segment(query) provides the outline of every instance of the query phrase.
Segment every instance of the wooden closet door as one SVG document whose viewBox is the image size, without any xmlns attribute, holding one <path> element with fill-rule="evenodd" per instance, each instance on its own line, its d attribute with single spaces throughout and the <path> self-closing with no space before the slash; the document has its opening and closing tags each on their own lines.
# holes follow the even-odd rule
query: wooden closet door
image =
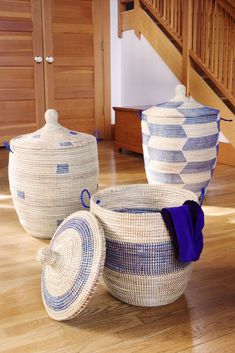
<svg viewBox="0 0 235 353">
<path fill-rule="evenodd" d="M 45 61 L 45 84 L 46 104 L 47 108 L 56 108 L 59 112 L 61 123 L 71 129 L 89 133 L 93 133 L 96 127 L 104 135 L 103 92 L 102 30 L 102 0 L 43 0 L 44 52 L 51 62 Z"/>
<path fill-rule="evenodd" d="M 43 58 L 42 39 L 41 0 L 1 0 L 0 3 L 0 146 L 5 139 L 35 130 L 42 122 L 45 105 L 44 104 L 43 62 L 37 64 L 34 60 L 35 55 Z"/>
</svg>

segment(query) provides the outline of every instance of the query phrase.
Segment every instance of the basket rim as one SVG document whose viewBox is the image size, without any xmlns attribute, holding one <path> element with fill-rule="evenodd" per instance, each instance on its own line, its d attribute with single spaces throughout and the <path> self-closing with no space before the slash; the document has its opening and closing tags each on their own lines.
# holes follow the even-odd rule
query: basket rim
<svg viewBox="0 0 235 353">
<path fill-rule="evenodd" d="M 136 213 L 127 212 L 123 213 L 114 211 L 106 207 L 101 207 L 103 206 L 96 202 L 103 195 L 114 192 L 119 192 L 123 190 L 136 190 L 142 189 L 150 192 L 151 189 L 160 190 L 164 191 L 165 190 L 169 191 L 175 194 L 183 194 L 188 195 L 189 199 L 193 200 L 198 202 L 198 197 L 194 192 L 185 189 L 181 189 L 176 186 L 165 184 L 125 184 L 126 185 L 113 186 L 103 189 L 93 194 L 90 201 L 91 211 L 95 210 L 94 214 L 97 214 L 105 212 L 105 213 L 115 217 L 115 218 L 120 217 L 122 218 L 125 217 L 129 219 L 132 218 L 137 219 L 157 217 L 162 217 L 160 212 L 158 213 L 154 212 Z"/>
</svg>

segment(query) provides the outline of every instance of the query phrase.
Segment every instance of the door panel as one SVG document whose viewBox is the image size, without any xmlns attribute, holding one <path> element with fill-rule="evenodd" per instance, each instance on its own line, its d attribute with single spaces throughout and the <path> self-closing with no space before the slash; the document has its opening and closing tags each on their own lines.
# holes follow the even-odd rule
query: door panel
<svg viewBox="0 0 235 353">
<path fill-rule="evenodd" d="M 43 63 L 37 65 L 34 60 L 34 56 L 39 55 L 43 57 L 42 38 L 41 9 L 41 0 L 1 0 L 0 13 L 0 143 L 2 144 L 4 140 L 19 134 L 26 133 L 35 130 L 42 122 L 43 114 L 45 105 L 44 100 L 43 69 Z"/>
<path fill-rule="evenodd" d="M 0 89 L 33 89 L 34 87 L 34 75 L 33 68 L 31 67 L 0 67 Z"/>
<path fill-rule="evenodd" d="M 58 55 L 60 57 L 64 57 L 65 55 L 69 57 L 86 57 L 92 59 L 94 55 L 93 54 L 93 38 L 92 34 L 78 33 L 55 33 L 53 36 L 53 47 L 54 55 L 57 59 Z M 67 31 L 72 31 L 72 28 L 68 28 Z"/>
<path fill-rule="evenodd" d="M 74 67 L 54 67 L 55 82 L 54 83 L 55 95 L 57 99 L 62 98 L 77 98 L 77 97 L 81 98 L 85 98 L 89 97 L 94 98 L 94 73 L 93 67 L 79 67 L 74 66 Z"/>
<path fill-rule="evenodd" d="M 27 126 L 25 125 L 30 125 L 30 127 L 36 126 L 35 125 L 35 111 L 36 109 L 34 100 L 13 100 L 9 101 L 0 101 L 0 116 L 4 116 L 5 118 L 6 125 L 10 128 L 15 127 L 22 125 Z"/>
<path fill-rule="evenodd" d="M 0 17 L 7 18 L 11 18 L 24 19 L 28 18 L 30 19 L 32 18 L 31 7 L 30 1 L 24 0 L 26 1 L 14 0 L 1 0 L 0 15 Z"/>
<path fill-rule="evenodd" d="M 45 63 L 45 72 L 46 88 L 45 86 L 47 108 L 53 107 L 59 111 L 61 122 L 68 128 L 90 133 L 93 133 L 96 127 L 104 133 L 103 99 L 103 92 L 96 93 L 96 89 L 95 72 L 100 71 L 100 76 L 102 80 L 103 65 L 95 66 L 95 55 L 102 56 L 101 43 L 101 39 L 98 44 L 101 51 L 94 53 L 94 26 L 101 33 L 102 28 L 96 25 L 94 15 L 94 1 L 90 0 L 85 1 L 63 0 L 43 0 L 44 51 L 46 56 L 52 56 L 54 60 L 53 64 Z M 97 108 L 97 103 L 99 106 L 99 112 Z M 96 0 L 97 3 L 102 1 Z M 100 17 L 100 25 L 102 21 Z"/>
<path fill-rule="evenodd" d="M 73 130 L 83 131 L 92 133 L 94 130 L 94 113 L 95 115 L 94 106 L 94 100 L 89 98 L 84 99 L 56 99 L 57 109 L 59 110 L 61 115 L 60 122 L 67 127 Z"/>
</svg>

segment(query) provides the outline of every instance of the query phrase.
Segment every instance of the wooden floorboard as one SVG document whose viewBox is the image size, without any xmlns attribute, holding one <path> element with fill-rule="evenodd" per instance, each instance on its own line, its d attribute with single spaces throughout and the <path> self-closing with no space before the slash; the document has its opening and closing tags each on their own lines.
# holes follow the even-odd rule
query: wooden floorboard
<svg viewBox="0 0 235 353">
<path fill-rule="evenodd" d="M 120 302 L 111 296 L 102 281 L 88 306 L 78 317 L 69 322 L 59 323 L 48 318 L 43 308 L 40 291 L 40 279 L 41 267 L 35 260 L 35 252 L 49 241 L 36 239 L 26 234 L 20 225 L 10 196 L 7 179 L 7 151 L 0 149 L 0 353 L 157 353 L 161 352 L 172 353 L 233 353 L 235 349 L 235 193 L 235 168 L 218 164 L 208 191 L 203 208 L 206 216 L 206 225 L 204 231 L 205 247 L 200 261 L 195 263 L 192 278 L 184 296 L 171 305 L 157 308 L 143 308 L 130 306 Z M 99 146 L 100 170 L 100 188 L 121 184 L 146 182 L 142 156 L 135 154 L 114 154 L 111 142 L 102 142 Z"/>
</svg>

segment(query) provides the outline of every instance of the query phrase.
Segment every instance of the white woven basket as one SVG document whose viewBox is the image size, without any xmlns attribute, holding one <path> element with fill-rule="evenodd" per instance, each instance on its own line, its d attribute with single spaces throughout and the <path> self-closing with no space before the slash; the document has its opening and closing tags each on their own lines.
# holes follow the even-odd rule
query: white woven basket
<svg viewBox="0 0 235 353">
<path fill-rule="evenodd" d="M 141 125 L 142 125 L 143 148 L 146 174 L 149 184 L 171 184 L 183 189 L 187 189 L 192 191 L 203 197 L 210 182 L 217 160 L 219 141 L 220 122 L 219 111 L 202 105 L 192 99 L 185 96 L 185 87 L 179 84 L 176 88 L 176 96 L 168 102 L 160 104 L 143 112 Z"/>
<path fill-rule="evenodd" d="M 140 306 L 158 306 L 168 304 L 179 298 L 186 288 L 189 281 L 192 269 L 192 263 L 180 263 L 171 238 L 160 213 L 155 210 L 167 207 L 181 206 L 185 200 L 197 200 L 197 196 L 192 192 L 165 185 L 130 185 L 108 188 L 95 194 L 91 199 L 91 212 L 97 217 L 103 228 L 106 240 L 106 258 L 104 272 L 104 280 L 111 294 L 117 298 L 129 304 Z"/>
<path fill-rule="evenodd" d="M 10 143 L 10 147 L 13 153 L 10 153 L 9 164 L 9 179 L 10 187 L 15 207 L 19 217 L 20 222 L 26 231 L 34 236 L 42 238 L 51 238 L 59 224 L 68 216 L 76 211 L 83 208 L 80 201 L 80 193 L 84 188 L 88 188 L 92 195 L 97 189 L 99 173 L 97 147 L 96 138 L 91 135 L 75 132 L 61 126 L 58 122 L 58 116 L 57 112 L 53 110 L 46 111 L 46 123 L 44 127 L 33 133 L 14 138 Z"/>
</svg>

